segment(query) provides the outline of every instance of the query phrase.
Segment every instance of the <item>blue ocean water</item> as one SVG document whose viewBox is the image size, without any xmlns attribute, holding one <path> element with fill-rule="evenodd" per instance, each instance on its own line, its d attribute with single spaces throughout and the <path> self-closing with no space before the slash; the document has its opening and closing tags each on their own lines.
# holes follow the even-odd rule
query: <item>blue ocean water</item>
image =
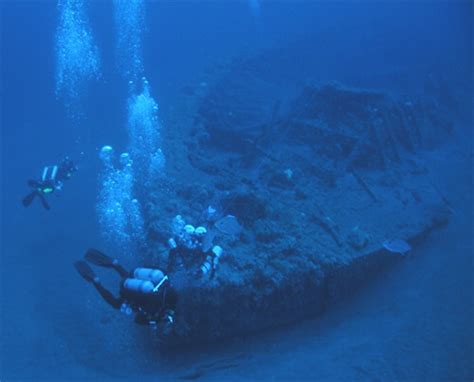
<svg viewBox="0 0 474 382">
<path fill-rule="evenodd" d="M 211 379 L 224 380 L 471 380 L 474 376 L 473 342 L 472 141 L 473 74 L 472 9 L 471 2 L 277 2 L 267 1 L 217 2 L 68 1 L 52 2 L 1 2 L 1 164 L 2 168 L 1 281 L 1 380 Z M 160 345 L 130 321 L 118 321 L 117 316 L 76 273 L 72 265 L 90 246 L 113 251 L 118 244 L 103 234 L 118 219 L 107 220 L 99 199 L 108 197 L 101 174 L 105 170 L 98 153 L 105 144 L 122 151 L 156 154 L 158 146 L 163 149 L 166 166 L 178 167 L 182 147 L 175 140 L 199 141 L 180 132 L 183 98 L 221 76 L 231 95 L 234 84 L 255 77 L 252 88 L 257 95 L 261 77 L 270 77 L 290 99 L 308 82 L 327 83 L 334 81 L 356 89 L 377 88 L 389 94 L 419 94 L 429 76 L 441 78 L 456 101 L 455 128 L 448 145 L 428 152 L 423 158 L 454 211 L 447 226 L 430 234 L 416 249 L 417 255 L 378 275 L 358 293 L 333 306 L 319 317 L 310 316 L 292 325 L 234 339 L 223 339 L 194 350 L 160 351 Z M 76 161 L 78 169 L 59 194 L 50 196 L 51 211 L 45 211 L 37 200 L 27 209 L 20 202 L 28 190 L 26 180 L 39 177 L 44 166 L 56 164 L 67 155 Z M 126 243 L 136 244 L 137 226 L 131 211 L 122 205 L 127 235 Z M 153 179 L 161 157 L 144 156 L 140 179 Z M 253 58 L 258 62 L 238 78 L 220 73 Z M 159 129 L 161 136 L 147 135 L 145 141 L 155 142 L 151 151 L 137 143 L 131 148 L 128 142 Z M 130 131 L 132 111 L 147 128 L 141 133 Z M 126 267 L 136 266 L 139 255 L 121 256 Z M 148 99 L 142 85 L 144 75 L 150 88 Z M 185 174 L 177 181 L 186 184 L 189 178 Z M 144 194 L 154 189 L 144 182 Z M 242 135 L 239 125 L 229 127 Z"/>
</svg>

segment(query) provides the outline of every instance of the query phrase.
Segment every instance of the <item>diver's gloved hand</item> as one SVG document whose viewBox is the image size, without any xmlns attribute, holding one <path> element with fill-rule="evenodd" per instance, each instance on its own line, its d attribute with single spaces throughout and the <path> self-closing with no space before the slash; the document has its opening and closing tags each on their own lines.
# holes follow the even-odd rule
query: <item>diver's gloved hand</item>
<svg viewBox="0 0 474 382">
<path fill-rule="evenodd" d="M 172 325 L 174 322 L 174 311 L 170 309 L 169 309 L 167 310 L 166 311 L 163 320 L 165 323 L 170 324 Z"/>
<path fill-rule="evenodd" d="M 157 326 L 157 328 L 162 336 L 168 336 L 172 333 L 174 325 L 174 311 L 172 310 L 166 310 L 166 312 Z"/>
</svg>

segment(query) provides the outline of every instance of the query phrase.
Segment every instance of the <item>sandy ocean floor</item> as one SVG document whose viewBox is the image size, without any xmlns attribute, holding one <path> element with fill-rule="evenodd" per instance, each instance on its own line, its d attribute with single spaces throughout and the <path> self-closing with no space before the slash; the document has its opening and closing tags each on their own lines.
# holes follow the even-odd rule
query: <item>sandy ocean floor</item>
<svg viewBox="0 0 474 382">
<path fill-rule="evenodd" d="M 175 354 L 158 354 L 144 338 L 146 334 L 109 309 L 75 273 L 71 265 L 94 240 L 86 234 L 93 211 L 87 214 L 75 214 L 71 195 L 57 203 L 56 221 L 68 221 L 68 224 L 52 225 L 50 216 L 42 217 L 16 207 L 10 207 L 3 217 L 1 279 L 1 380 L 96 380 L 135 378 L 155 380 L 179 379 L 198 380 L 354 380 L 471 380 L 474 376 L 473 343 L 473 270 L 472 147 L 469 139 L 463 148 L 457 145 L 442 157 L 427 154 L 426 159 L 434 179 L 451 203 L 454 211 L 451 222 L 445 228 L 435 231 L 414 250 L 412 255 L 387 272 L 376 276 L 368 285 L 340 304 L 331 308 L 322 317 L 250 338 L 237 339 L 207 348 Z M 24 241 L 11 241 L 20 232 L 24 232 Z"/>
</svg>

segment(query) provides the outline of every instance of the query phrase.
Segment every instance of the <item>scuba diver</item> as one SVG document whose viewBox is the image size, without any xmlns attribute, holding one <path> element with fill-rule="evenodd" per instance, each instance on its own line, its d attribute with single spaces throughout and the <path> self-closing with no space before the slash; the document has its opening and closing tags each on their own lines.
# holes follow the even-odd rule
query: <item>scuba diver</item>
<svg viewBox="0 0 474 382">
<path fill-rule="evenodd" d="M 86 281 L 91 282 L 105 301 L 115 309 L 119 309 L 128 315 L 135 313 L 135 322 L 142 325 L 149 325 L 153 328 L 159 328 L 161 333 L 165 335 L 170 333 L 174 320 L 174 313 L 177 301 L 177 294 L 170 284 L 168 277 L 161 270 L 153 268 L 137 268 L 130 272 L 124 269 L 117 261 L 95 249 L 89 249 L 85 255 L 85 261 L 78 261 L 74 263 L 75 268 Z M 86 261 L 96 265 L 114 269 L 121 277 L 119 296 L 117 297 L 102 285 L 100 281 Z"/>
<path fill-rule="evenodd" d="M 34 189 L 22 199 L 22 204 L 26 207 L 30 206 L 33 201 L 37 196 L 40 199 L 41 203 L 46 210 L 51 209 L 46 199 L 45 195 L 50 194 L 56 191 L 60 191 L 63 187 L 64 181 L 70 179 L 72 175 L 77 169 L 77 168 L 73 161 L 66 156 L 59 165 L 49 166 L 44 167 L 42 174 L 41 179 L 37 180 L 28 180 L 27 185 Z"/>
</svg>

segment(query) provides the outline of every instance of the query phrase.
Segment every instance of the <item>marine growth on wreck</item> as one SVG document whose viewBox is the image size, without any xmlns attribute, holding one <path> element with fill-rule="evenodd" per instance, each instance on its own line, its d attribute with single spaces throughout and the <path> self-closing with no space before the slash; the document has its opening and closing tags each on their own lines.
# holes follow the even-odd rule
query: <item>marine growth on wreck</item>
<svg viewBox="0 0 474 382">
<path fill-rule="evenodd" d="M 174 113 L 166 125 L 162 125 L 159 106 L 153 94 L 142 58 L 145 5 L 143 1 L 129 2 L 115 1 L 116 55 L 121 76 L 128 89 L 126 104 L 127 145 L 119 148 L 106 145 L 99 150 L 102 163 L 96 211 L 102 236 L 117 257 L 150 264 L 164 272 L 179 296 L 173 330 L 166 333 L 166 343 L 184 343 L 209 341 L 291 322 L 320 313 L 331 303 L 359 286 L 371 274 L 395 262 L 410 251 L 412 243 L 433 228 L 446 223 L 450 209 L 449 202 L 436 186 L 420 155 L 425 150 L 437 150 L 453 131 L 453 110 L 441 98 L 448 93 L 434 91 L 411 95 L 388 90 L 355 87 L 334 82 L 297 81 L 278 49 L 236 58 L 207 71 L 196 85 L 189 84 L 176 104 Z M 69 108 L 79 97 L 63 88 L 85 89 L 81 84 L 98 75 L 99 58 L 81 1 L 67 1 L 59 3 L 60 19 L 57 40 L 57 88 Z M 255 17 L 260 13 L 260 2 L 254 1 L 248 3 Z M 66 53 L 71 50 L 79 54 L 80 58 Z"/>
</svg>

